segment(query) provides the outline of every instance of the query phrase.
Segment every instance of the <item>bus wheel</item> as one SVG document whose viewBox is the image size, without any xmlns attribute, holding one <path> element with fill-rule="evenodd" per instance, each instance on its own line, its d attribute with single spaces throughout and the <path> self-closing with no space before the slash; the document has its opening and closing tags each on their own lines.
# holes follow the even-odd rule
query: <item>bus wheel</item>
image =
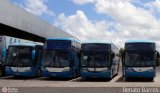
<svg viewBox="0 0 160 93">
<path fill-rule="evenodd" d="M 149 78 L 150 81 L 154 81 L 154 78 Z"/>
<path fill-rule="evenodd" d="M 125 81 L 129 81 L 131 79 L 128 77 L 124 77 Z"/>
<path fill-rule="evenodd" d="M 37 70 L 37 74 L 36 76 L 38 79 L 41 75 L 41 71 L 39 70 Z"/>
<path fill-rule="evenodd" d="M 0 67 L 0 77 L 2 77 L 3 73 L 2 69 Z"/>
<path fill-rule="evenodd" d="M 76 78 L 78 73 L 77 72 L 76 70 L 74 73 L 74 76 L 72 77 Z"/>
</svg>

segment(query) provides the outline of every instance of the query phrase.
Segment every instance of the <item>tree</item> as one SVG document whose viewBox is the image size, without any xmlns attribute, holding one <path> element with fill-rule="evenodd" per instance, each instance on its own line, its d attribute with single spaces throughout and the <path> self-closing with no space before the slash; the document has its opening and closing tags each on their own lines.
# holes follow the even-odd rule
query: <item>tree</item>
<svg viewBox="0 0 160 93">
<path fill-rule="evenodd" d="M 124 50 L 123 48 L 120 48 L 119 53 L 121 61 L 122 62 L 123 62 Z"/>
</svg>

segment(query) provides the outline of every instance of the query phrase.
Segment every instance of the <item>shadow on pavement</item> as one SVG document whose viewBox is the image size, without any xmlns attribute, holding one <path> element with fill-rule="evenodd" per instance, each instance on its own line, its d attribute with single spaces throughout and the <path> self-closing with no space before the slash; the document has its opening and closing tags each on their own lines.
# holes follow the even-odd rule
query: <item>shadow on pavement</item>
<svg viewBox="0 0 160 93">
<path fill-rule="evenodd" d="M 111 79 L 98 78 L 81 78 L 78 80 L 72 81 L 75 82 L 109 82 Z"/>
<path fill-rule="evenodd" d="M 125 81 L 123 77 L 123 76 L 119 77 L 115 82 L 124 82 Z"/>
<path fill-rule="evenodd" d="M 149 78 L 128 78 L 126 79 L 122 76 L 115 81 L 117 82 L 153 82 L 155 81 Z"/>
<path fill-rule="evenodd" d="M 34 79 L 34 77 L 28 77 L 16 76 L 7 76 L 5 77 L 1 77 L 1 79 L 10 80 L 27 80 Z"/>
<path fill-rule="evenodd" d="M 53 78 L 41 77 L 42 78 L 37 78 L 38 80 L 47 81 L 68 81 L 72 79 L 67 78 Z"/>
</svg>

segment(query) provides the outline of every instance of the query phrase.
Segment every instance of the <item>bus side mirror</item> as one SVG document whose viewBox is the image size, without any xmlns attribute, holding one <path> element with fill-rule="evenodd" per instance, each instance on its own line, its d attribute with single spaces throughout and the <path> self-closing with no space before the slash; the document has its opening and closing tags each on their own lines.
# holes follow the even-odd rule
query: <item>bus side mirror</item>
<svg viewBox="0 0 160 93">
<path fill-rule="evenodd" d="M 159 52 L 157 50 L 157 58 L 159 58 Z"/>
<path fill-rule="evenodd" d="M 81 52 L 78 52 L 78 58 L 80 58 Z"/>
<path fill-rule="evenodd" d="M 34 61 L 35 57 L 35 51 L 32 51 L 32 58 Z"/>
<path fill-rule="evenodd" d="M 114 58 L 115 57 L 115 53 L 111 53 L 111 58 Z"/>
<path fill-rule="evenodd" d="M 156 51 L 156 66 L 159 66 L 160 65 L 159 60 L 159 53 L 160 52 Z"/>
</svg>

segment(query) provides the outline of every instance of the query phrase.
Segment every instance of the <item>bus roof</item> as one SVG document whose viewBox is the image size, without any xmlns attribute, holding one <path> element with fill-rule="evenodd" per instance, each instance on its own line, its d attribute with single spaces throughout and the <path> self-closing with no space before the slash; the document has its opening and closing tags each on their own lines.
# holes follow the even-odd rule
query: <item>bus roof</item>
<svg viewBox="0 0 160 93">
<path fill-rule="evenodd" d="M 80 40 L 73 38 L 48 38 L 45 40 L 69 40 L 77 42 L 80 42 Z"/>
<path fill-rule="evenodd" d="M 39 45 L 43 46 L 43 44 L 42 43 L 32 42 L 22 42 L 24 43 L 19 43 L 9 44 L 12 46 L 29 46 L 33 47 L 37 45 Z"/>
<path fill-rule="evenodd" d="M 103 43 L 107 44 L 111 44 L 113 43 L 107 40 L 89 40 L 84 42 L 83 41 L 83 45 L 85 43 Z"/>
<path fill-rule="evenodd" d="M 155 43 L 155 42 L 148 40 L 130 40 L 125 43 Z"/>
</svg>

